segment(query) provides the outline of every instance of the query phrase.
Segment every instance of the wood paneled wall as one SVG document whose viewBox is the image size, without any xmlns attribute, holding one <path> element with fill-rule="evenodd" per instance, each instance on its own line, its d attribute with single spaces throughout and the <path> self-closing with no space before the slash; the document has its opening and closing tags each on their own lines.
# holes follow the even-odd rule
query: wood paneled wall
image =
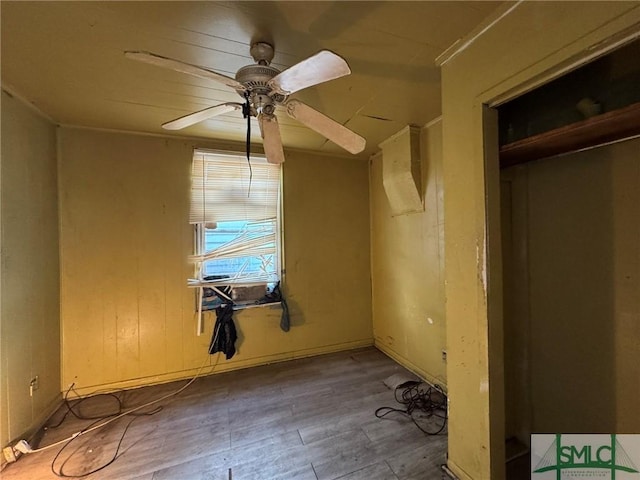
<svg viewBox="0 0 640 480">
<path fill-rule="evenodd" d="M 444 225 L 442 180 L 441 121 L 421 129 L 421 160 L 423 212 L 393 216 L 383 185 L 382 153 L 372 159 L 370 173 L 373 316 L 375 345 L 418 374 L 432 382 L 446 386 L 446 364 L 442 357 L 442 350 L 446 349 L 444 282 Z"/>
<path fill-rule="evenodd" d="M 2 227 L 1 312 L 0 335 L 1 340 L 0 425 L 0 443 L 3 447 L 11 440 L 28 435 L 50 414 L 60 397 L 60 341 L 57 180 L 56 165 L 56 128 L 52 123 L 3 90 L 2 95 L 2 142 L 1 223 Z M 30 395 L 30 380 L 37 375 L 39 380 L 39 388 Z"/>
<path fill-rule="evenodd" d="M 61 257 L 61 281 L 63 364 L 62 389 L 75 382 L 80 392 L 153 383 L 189 376 L 210 362 L 206 353 L 215 318 L 208 313 L 205 335 L 196 336 L 194 291 L 185 286 L 194 268 L 186 261 L 193 247 L 192 229 L 188 224 L 190 169 L 194 141 L 64 128 L 60 136 Z M 286 284 L 292 323 L 290 333 L 280 331 L 280 308 L 255 308 L 235 314 L 239 334 L 237 356 L 216 366 L 216 372 L 372 343 L 369 256 L 367 163 L 361 161 L 288 151 L 284 171 L 284 221 Z"/>
</svg>

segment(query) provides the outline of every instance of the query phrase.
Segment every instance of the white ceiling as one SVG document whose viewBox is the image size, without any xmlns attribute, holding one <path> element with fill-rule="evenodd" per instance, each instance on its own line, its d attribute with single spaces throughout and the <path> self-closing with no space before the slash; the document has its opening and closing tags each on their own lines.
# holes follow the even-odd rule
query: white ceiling
<svg viewBox="0 0 640 480">
<path fill-rule="evenodd" d="M 241 66 L 254 63 L 248 51 L 252 41 L 267 41 L 275 46 L 276 54 L 272 65 L 282 70 L 325 48 L 344 56 L 353 74 L 292 95 L 367 138 L 365 157 L 376 151 L 379 143 L 408 124 L 423 125 L 440 114 L 440 73 L 433 60 L 446 48 L 470 31 L 502 2 L 445 1 L 441 2 L 130 2 L 13 2 L 1 1 L 1 68 L 3 86 L 23 97 L 60 124 L 131 131 L 170 134 L 159 126 L 166 121 L 222 102 L 242 100 L 234 91 L 216 83 L 125 59 L 124 50 L 144 50 L 202 66 L 232 77 Z M 244 141 L 246 121 L 235 111 L 179 131 L 176 135 Z M 346 153 L 282 112 L 278 114 L 285 146 L 324 152 Z M 253 142 L 262 142 L 257 127 L 252 129 Z"/>
</svg>

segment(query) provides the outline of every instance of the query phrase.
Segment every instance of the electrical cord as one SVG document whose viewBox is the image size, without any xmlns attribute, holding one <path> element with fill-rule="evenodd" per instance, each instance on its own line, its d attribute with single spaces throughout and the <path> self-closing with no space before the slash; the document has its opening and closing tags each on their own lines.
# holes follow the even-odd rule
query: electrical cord
<svg viewBox="0 0 640 480">
<path fill-rule="evenodd" d="M 391 407 L 380 407 L 375 412 L 376 418 L 383 418 L 391 413 L 399 413 L 410 417 L 414 424 L 424 433 L 428 435 L 438 435 L 445 429 L 447 422 L 447 396 L 439 385 L 429 386 L 425 389 L 425 383 L 413 382 L 407 382 L 395 388 L 394 395 L 397 402 L 404 406 L 404 409 Z M 436 430 L 432 431 L 420 425 L 416 419 L 416 413 L 423 413 L 429 418 L 433 417 L 442 419 L 442 424 Z"/>
<path fill-rule="evenodd" d="M 124 405 L 121 399 L 113 392 L 98 394 L 113 397 L 117 402 L 118 407 L 115 413 L 99 416 L 87 416 L 75 411 L 74 408 L 79 406 L 83 402 L 96 396 L 81 397 L 73 404 L 69 401 L 68 396 L 71 391 L 76 392 L 73 383 L 64 395 L 64 404 L 67 410 L 60 421 L 54 425 L 44 427 L 49 429 L 59 427 L 70 413 L 80 420 L 95 419 L 95 421 L 79 431 L 66 438 L 43 447 L 35 449 L 28 447 L 28 451 L 23 452 L 30 454 L 44 451 L 60 445 L 64 445 L 54 458 L 51 464 L 51 470 L 57 477 L 72 478 L 82 478 L 105 468 L 110 465 L 118 458 L 121 445 L 128 430 L 132 423 L 138 418 L 155 414 L 162 410 L 162 405 L 149 412 L 136 413 L 140 410 L 176 396 L 190 386 L 200 375 L 210 357 L 208 354 L 204 361 L 195 374 L 187 383 L 177 390 L 154 400 L 128 410 L 124 410 Z M 62 470 L 73 454 L 65 460 L 57 472 L 55 468 L 55 463 L 62 453 L 75 439 L 105 426 L 127 415 L 135 416 L 126 426 L 116 447 L 113 457 L 105 464 L 91 471 L 80 475 L 66 474 Z M 221 356 L 218 355 L 215 363 L 210 367 L 214 370 L 217 365 Z"/>
<path fill-rule="evenodd" d="M 201 368 L 197 374 L 184 386 L 175 392 L 166 395 L 158 399 L 123 412 L 114 416 L 108 416 L 100 418 L 99 420 L 105 420 L 104 422 L 79 431 L 64 439 L 44 447 L 30 450 L 28 453 L 37 453 L 65 443 L 74 439 L 79 436 L 84 435 L 90 432 L 103 427 L 122 417 L 138 411 L 146 407 L 157 403 L 180 393 L 194 381 L 198 378 Z"/>
<path fill-rule="evenodd" d="M 90 475 L 106 468 L 117 460 L 120 450 L 123 441 L 129 428 L 134 421 L 144 415 L 153 415 L 159 412 L 163 407 L 159 407 L 150 412 L 141 414 L 137 414 L 128 422 L 123 431 L 117 444 L 112 457 L 104 464 L 90 471 L 80 474 L 72 474 L 64 473 L 63 469 L 67 462 L 72 458 L 73 454 L 68 457 L 56 471 L 56 462 L 63 452 L 78 436 L 75 437 L 68 441 L 58 452 L 52 461 L 51 466 L 51 470 L 56 476 L 64 478 L 81 478 Z M 88 426 L 91 426 L 99 422 L 103 418 L 100 418 Z"/>
<path fill-rule="evenodd" d="M 52 461 L 51 470 L 56 476 L 64 478 L 82 478 L 104 469 L 117 460 L 123 440 L 130 426 L 138 417 L 154 415 L 163 409 L 161 405 L 149 412 L 136 413 L 143 409 L 178 395 L 187 388 L 199 377 L 209 358 L 209 354 L 194 376 L 183 386 L 177 390 L 152 401 L 131 409 L 122 412 L 123 404 L 120 398 L 114 393 L 99 394 L 116 398 L 118 402 L 118 412 L 109 415 L 96 417 L 83 416 L 73 410 L 74 407 L 90 398 L 95 398 L 90 396 L 82 397 L 72 406 L 68 400 L 68 393 L 73 390 L 74 384 L 70 386 L 65 395 L 65 403 L 67 411 L 60 422 L 51 428 L 57 428 L 71 412 L 78 419 L 95 419 L 95 421 L 83 429 L 67 438 L 44 447 L 32 450 L 28 453 L 34 453 L 48 449 L 61 444 L 64 444 Z M 66 448 L 75 440 L 81 436 L 110 424 L 127 415 L 134 415 L 124 428 L 113 455 L 106 463 L 88 472 L 81 474 L 69 474 L 63 472 L 63 468 L 73 455 L 71 454 L 56 471 L 56 462 Z M 218 355 L 212 369 L 217 366 L 220 356 Z"/>
<path fill-rule="evenodd" d="M 58 428 L 62 424 L 69 414 L 80 420 L 100 420 L 105 419 L 123 412 L 124 408 L 123 402 L 117 394 L 118 392 L 112 392 L 96 394 L 95 391 L 93 394 L 83 397 L 74 389 L 75 383 L 73 383 L 65 393 L 63 400 L 63 404 L 66 408 L 66 410 L 60 421 L 53 425 L 49 425 L 45 426 L 45 430 Z M 94 400 L 99 397 L 107 397 L 115 399 L 117 405 L 117 409 L 115 413 L 93 416 L 88 416 L 84 415 L 79 412 L 79 406 L 84 402 L 90 399 Z M 75 393 L 77 397 L 73 402 L 68 399 L 68 395 L 72 391 Z M 73 409 L 78 407 L 78 413 Z"/>
<path fill-rule="evenodd" d="M 112 422 L 122 417 L 138 411 L 148 406 L 150 406 L 160 402 L 166 399 L 177 395 L 183 391 L 193 383 L 200 375 L 208 359 L 208 355 L 207 357 L 194 376 L 182 387 L 174 392 L 165 395 L 157 399 L 118 414 L 113 417 L 107 416 L 108 420 L 89 428 L 79 431 L 64 439 L 49 445 L 36 449 L 32 449 L 27 453 L 37 453 L 57 446 L 74 439 L 78 436 L 83 435 L 90 432 L 107 425 Z M 218 356 L 216 362 L 211 368 L 216 368 L 219 358 Z"/>
<path fill-rule="evenodd" d="M 249 93 L 248 90 L 245 94 L 246 103 L 243 106 L 243 114 L 247 120 L 246 141 L 246 156 L 250 174 L 249 181 L 248 192 L 247 196 L 249 199 L 251 190 L 252 180 L 252 167 L 250 157 L 251 135 L 251 108 L 249 100 Z"/>
</svg>

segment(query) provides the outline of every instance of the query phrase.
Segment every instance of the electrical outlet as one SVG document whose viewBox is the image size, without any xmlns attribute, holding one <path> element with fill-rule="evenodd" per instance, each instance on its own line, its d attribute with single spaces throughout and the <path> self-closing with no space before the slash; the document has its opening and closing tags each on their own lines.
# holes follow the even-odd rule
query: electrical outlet
<svg viewBox="0 0 640 480">
<path fill-rule="evenodd" d="M 17 458 L 15 453 L 12 447 L 8 446 L 2 449 L 5 459 L 8 463 L 12 463 L 17 461 Z"/>
<path fill-rule="evenodd" d="M 34 391 L 38 390 L 39 388 L 39 376 L 37 375 L 31 379 L 29 387 L 30 387 L 30 396 L 33 396 Z"/>
</svg>

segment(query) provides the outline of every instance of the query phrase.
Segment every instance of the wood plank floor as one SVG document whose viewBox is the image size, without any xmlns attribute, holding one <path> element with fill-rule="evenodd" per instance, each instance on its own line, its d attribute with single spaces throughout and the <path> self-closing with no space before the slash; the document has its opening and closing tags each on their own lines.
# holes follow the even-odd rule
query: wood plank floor
<svg viewBox="0 0 640 480">
<path fill-rule="evenodd" d="M 380 406 L 398 406 L 391 391 L 382 382 L 391 375 L 405 370 L 373 347 L 280 363 L 200 378 L 179 395 L 162 402 L 163 409 L 154 415 L 137 417 L 126 432 L 117 461 L 87 479 L 174 480 L 228 480 L 230 468 L 233 480 L 330 480 L 377 480 L 444 479 L 440 466 L 445 460 L 447 435 L 428 436 L 418 430 L 411 420 L 401 415 L 393 414 L 386 419 L 375 418 L 374 411 Z M 83 474 L 105 463 L 112 455 L 125 427 L 133 417 L 127 416 L 73 441 L 60 455 L 55 465 L 69 475 Z M 51 471 L 51 462 L 61 449 L 57 448 L 25 456 L 1 472 L 2 480 L 58 479 Z M 185 381 L 125 391 L 119 394 L 128 409 L 177 390 Z M 75 419 L 70 414 L 59 428 L 46 430 L 40 445 L 48 445 L 85 427 L 91 421 Z M 114 409 L 116 402 L 112 397 L 94 397 L 80 405 L 83 416 L 98 415 Z M 56 422 L 65 411 L 59 411 L 50 421 Z"/>
</svg>

